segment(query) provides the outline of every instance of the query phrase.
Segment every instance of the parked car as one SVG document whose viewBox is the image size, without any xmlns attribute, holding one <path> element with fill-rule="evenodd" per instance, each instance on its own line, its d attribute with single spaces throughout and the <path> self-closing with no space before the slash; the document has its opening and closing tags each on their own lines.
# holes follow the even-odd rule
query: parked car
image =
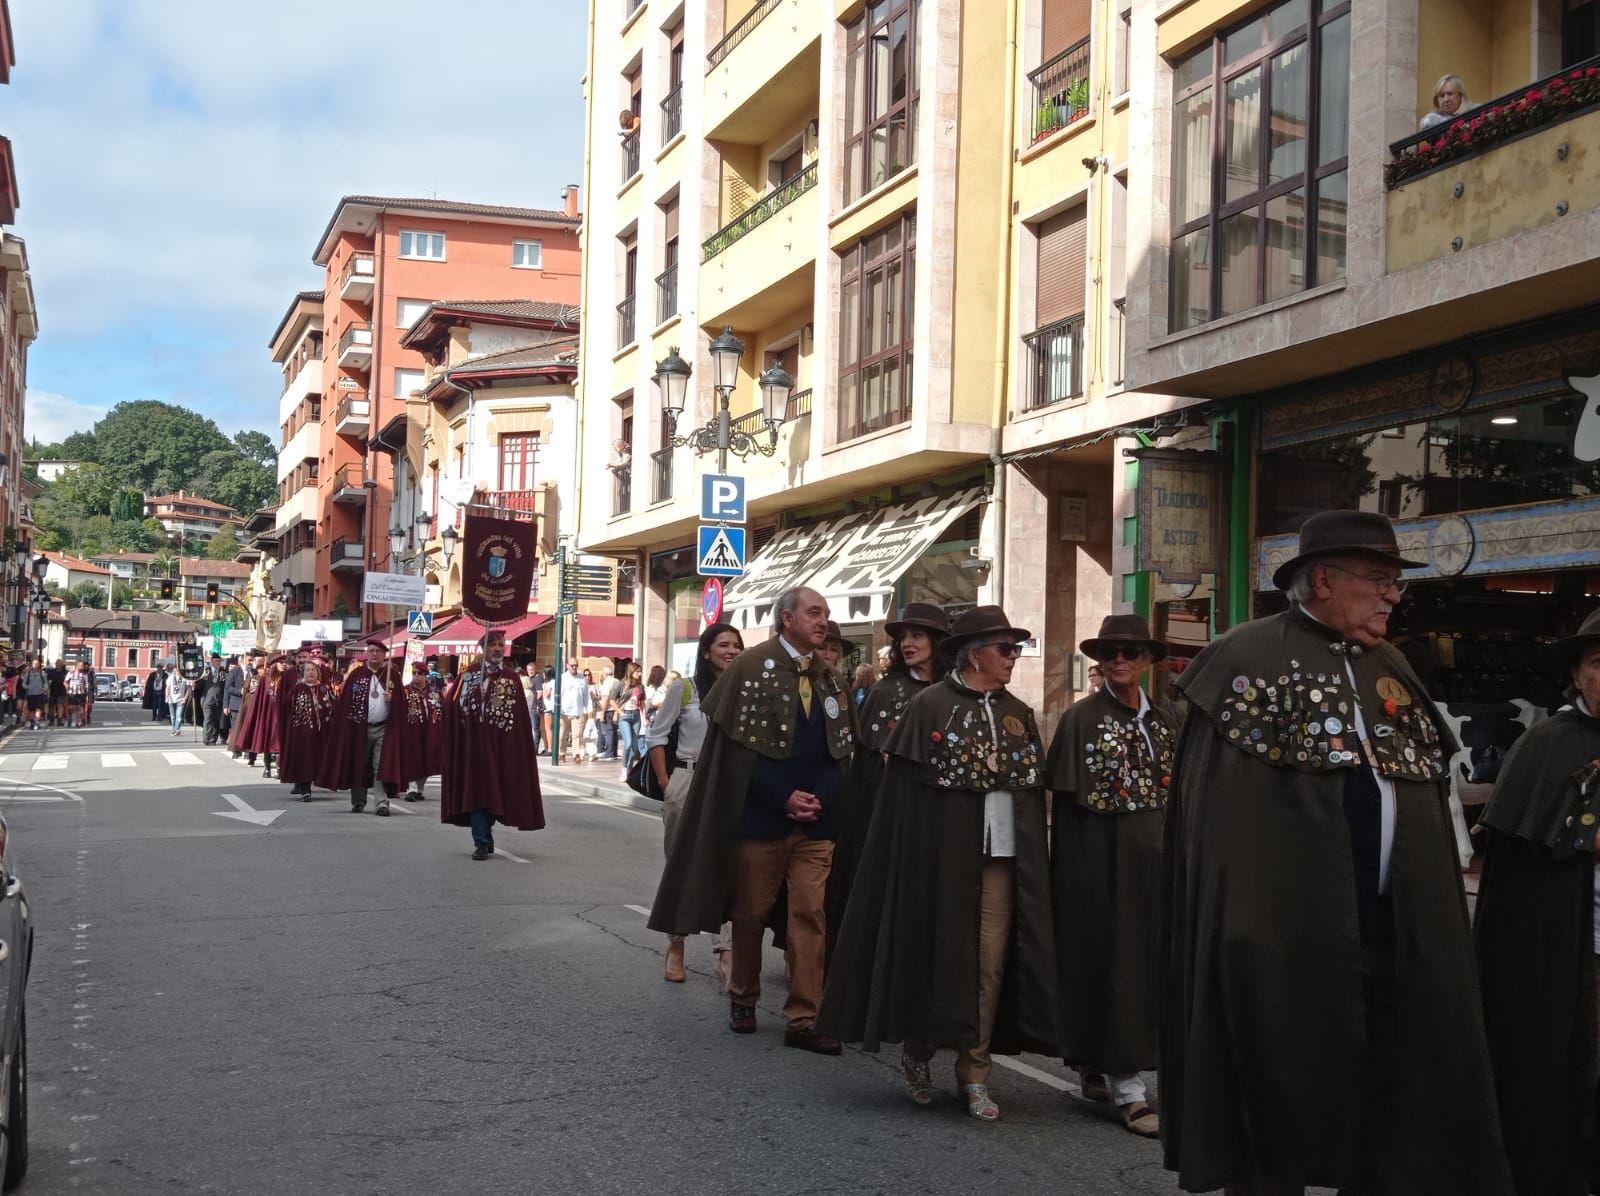
<svg viewBox="0 0 1600 1196">
<path fill-rule="evenodd" d="M 120 687 L 120 699 L 125 701 L 130 700 L 137 700 L 142 698 L 142 685 L 136 677 L 128 677 L 123 680 Z"/>
<path fill-rule="evenodd" d="M 107 673 L 98 673 L 95 677 L 95 700 L 114 700 L 120 697 L 120 686 L 115 676 Z"/>
<path fill-rule="evenodd" d="M 0 814 L 0 1095 L 0 1179 L 6 1189 L 19 1185 L 28 1167 L 28 1112 L 25 990 L 30 971 L 33 937 L 28 905 L 9 850 L 9 826 Z"/>
</svg>

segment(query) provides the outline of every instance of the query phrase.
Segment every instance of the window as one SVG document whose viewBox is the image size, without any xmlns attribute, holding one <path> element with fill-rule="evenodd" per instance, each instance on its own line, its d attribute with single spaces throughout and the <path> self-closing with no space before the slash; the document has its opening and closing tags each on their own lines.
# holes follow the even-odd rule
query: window
<svg viewBox="0 0 1600 1196">
<path fill-rule="evenodd" d="M 1170 331 L 1179 331 L 1345 276 L 1350 25 L 1348 0 L 1284 0 L 1216 37 L 1174 67 L 1173 231 L 1170 260 Z"/>
<path fill-rule="evenodd" d="M 514 240 L 512 244 L 512 265 L 517 268 L 532 269 L 542 269 L 542 242 L 538 240 Z"/>
<path fill-rule="evenodd" d="M 396 368 L 394 372 L 394 395 L 402 400 L 407 400 L 413 391 L 423 389 L 425 381 L 425 374 L 423 370 Z"/>
<path fill-rule="evenodd" d="M 1036 232 L 1036 294 L 1035 331 L 1025 338 L 1030 360 L 1023 409 L 1032 410 L 1083 395 L 1083 353 L 1087 258 L 1086 205 L 1078 204 L 1038 225 Z"/>
<path fill-rule="evenodd" d="M 1121 96 L 1128 91 L 1130 84 L 1131 8 L 1124 8 L 1119 14 L 1115 31 L 1112 96 Z"/>
<path fill-rule="evenodd" d="M 116 668 L 117 648 L 109 644 L 104 647 L 104 657 L 105 655 L 104 667 L 108 670 Z"/>
<path fill-rule="evenodd" d="M 396 326 L 405 329 L 410 329 L 422 318 L 432 304 L 429 300 L 421 299 L 399 298 L 396 305 Z"/>
<path fill-rule="evenodd" d="M 920 21 L 921 0 L 870 0 L 864 13 L 847 27 L 846 75 L 847 135 L 844 203 L 849 203 L 893 177 L 915 161 L 919 95 L 916 48 Z"/>
<path fill-rule="evenodd" d="M 840 380 L 838 439 L 845 440 L 907 420 L 911 410 L 916 215 L 910 213 L 879 232 L 871 234 L 843 255 L 840 330 Z"/>
<path fill-rule="evenodd" d="M 534 489 L 534 475 L 539 439 L 538 432 L 503 433 L 499 438 L 499 489 L 503 491 L 527 491 Z"/>
<path fill-rule="evenodd" d="M 405 258 L 432 260 L 445 260 L 445 235 L 441 233 L 434 233 L 411 230 L 402 230 L 400 234 L 400 257 Z"/>
</svg>

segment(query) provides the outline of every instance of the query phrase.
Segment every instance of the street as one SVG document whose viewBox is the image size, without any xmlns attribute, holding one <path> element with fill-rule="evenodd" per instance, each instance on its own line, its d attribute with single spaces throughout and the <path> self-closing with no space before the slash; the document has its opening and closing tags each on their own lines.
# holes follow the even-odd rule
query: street
<svg viewBox="0 0 1600 1196">
<path fill-rule="evenodd" d="M 993 1127 L 969 1120 L 956 1101 L 949 1054 L 934 1063 L 940 1098 L 931 1111 L 914 1109 L 899 1091 L 896 1050 L 831 1059 L 782 1048 L 783 963 L 769 947 L 758 1035 L 732 1036 L 710 969 L 709 939 L 689 943 L 687 985 L 661 981 L 661 938 L 644 928 L 662 858 L 657 815 L 546 780 L 547 831 L 499 833 L 496 857 L 474 864 L 467 831 L 439 825 L 437 790 L 387 819 L 351 815 L 346 797 L 322 793 L 307 805 L 187 729 L 177 739 L 134 703 L 98 703 L 92 729 L 12 732 L 0 747 L 0 796 L 37 931 L 29 999 L 31 1168 L 22 1192 L 481 1192 L 1169 1192 L 1176 1186 L 1159 1165 L 1159 1149 L 1075 1098 L 1075 1078 L 1057 1062 L 1031 1056 L 996 1068 L 992 1086 L 1004 1118 Z"/>
</svg>

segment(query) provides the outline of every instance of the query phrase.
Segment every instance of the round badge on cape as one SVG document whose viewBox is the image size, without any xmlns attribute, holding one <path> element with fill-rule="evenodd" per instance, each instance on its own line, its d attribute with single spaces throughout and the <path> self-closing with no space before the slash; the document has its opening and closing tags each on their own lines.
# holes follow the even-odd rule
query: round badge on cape
<svg viewBox="0 0 1600 1196">
<path fill-rule="evenodd" d="M 1413 699 L 1406 687 L 1396 678 L 1389 676 L 1383 676 L 1377 679 L 1375 686 L 1380 697 L 1387 702 L 1392 702 L 1398 705 L 1410 705 Z"/>
<path fill-rule="evenodd" d="M 1023 736 L 1026 732 L 1026 728 L 1022 721 L 1014 715 L 1008 715 L 1003 716 L 1002 723 L 1008 733 L 1014 736 Z"/>
<path fill-rule="evenodd" d="M 772 669 L 775 665 L 775 660 L 768 658 L 763 661 L 763 667 L 767 669 Z"/>
<path fill-rule="evenodd" d="M 840 708 L 836 698 L 830 695 L 824 700 L 824 709 L 828 718 L 835 719 L 839 716 Z"/>
</svg>

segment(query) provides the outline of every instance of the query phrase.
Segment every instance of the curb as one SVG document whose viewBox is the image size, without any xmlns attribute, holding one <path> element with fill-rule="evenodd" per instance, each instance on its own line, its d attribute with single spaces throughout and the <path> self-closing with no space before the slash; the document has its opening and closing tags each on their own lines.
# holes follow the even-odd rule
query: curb
<svg viewBox="0 0 1600 1196">
<path fill-rule="evenodd" d="M 545 765 L 540 768 L 540 778 L 559 783 L 562 787 L 585 796 L 598 798 L 645 812 L 660 815 L 661 803 L 644 798 L 622 783 L 603 781 L 571 771 L 567 768 Z"/>
</svg>

